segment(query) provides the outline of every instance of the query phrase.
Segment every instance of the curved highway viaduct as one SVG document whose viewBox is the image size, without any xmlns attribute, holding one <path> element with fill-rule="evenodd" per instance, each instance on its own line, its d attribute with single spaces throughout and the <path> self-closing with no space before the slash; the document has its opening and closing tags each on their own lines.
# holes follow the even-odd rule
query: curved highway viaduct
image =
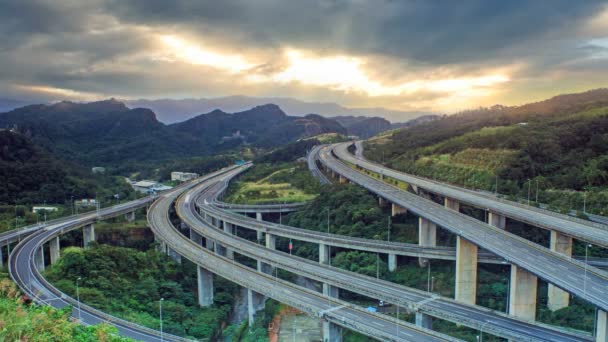
<svg viewBox="0 0 608 342">
<path fill-rule="evenodd" d="M 273 224 L 243 217 L 236 221 L 232 219 L 235 214 L 216 208 L 212 205 L 213 199 L 225 188 L 225 184 L 220 183 L 214 186 L 194 188 L 181 197 L 176 206 L 178 215 L 190 230 L 190 236 L 201 245 L 203 236 L 207 246 L 230 258 L 236 253 L 258 260 L 258 270 L 264 271 L 266 265 L 266 271 L 277 267 L 323 283 L 324 293 L 337 297 L 339 288 L 402 306 L 417 314 L 417 324 L 429 328 L 431 324 L 429 315 L 484 331 L 513 340 L 524 341 L 563 341 L 588 340 L 588 337 L 562 331 L 545 326 L 526 322 L 485 308 L 463 304 L 425 292 L 328 266 L 330 254 L 322 251 L 329 244 L 319 236 L 317 241 L 321 246 L 319 263 L 297 257 L 275 250 L 276 236 L 271 229 L 265 233 L 266 247 L 236 236 L 235 231 L 238 226 L 239 232 L 243 228 L 255 230 Z M 210 204 L 195 207 L 194 201 Z M 298 235 L 286 233 L 287 237 L 298 239 Z M 343 237 L 347 242 L 349 237 Z"/>
<path fill-rule="evenodd" d="M 542 247 L 505 231 L 503 226 L 497 226 L 495 222 L 503 222 L 503 219 L 493 219 L 487 224 L 457 212 L 458 206 L 457 193 L 450 191 L 451 197 L 446 197 L 445 207 L 427 199 L 399 189 L 356 170 L 357 164 L 351 166 L 340 161 L 332 150 L 336 147 L 343 149 L 338 154 L 344 158 L 345 144 L 336 144 L 322 149 L 319 155 L 320 161 L 332 172 L 338 175 L 342 181 L 354 182 L 385 199 L 391 202 L 398 211 L 410 210 L 428 223 L 420 228 L 420 236 L 433 235 L 437 225 L 457 234 L 456 288 L 456 299 L 473 304 L 475 300 L 477 268 L 477 253 L 478 245 L 504 258 L 512 265 L 511 270 L 509 313 L 528 320 L 535 320 L 537 277 L 540 277 L 555 287 L 581 297 L 599 308 L 598 312 L 596 337 L 598 341 L 606 341 L 608 330 L 606 322 L 606 311 L 608 307 L 608 274 L 594 267 L 589 267 L 560 252 Z M 601 229 L 596 228 L 591 233 L 569 230 L 576 233 L 578 238 L 584 236 L 584 240 L 598 238 L 601 246 L 605 244 Z M 527 223 L 539 221 L 534 216 L 543 216 L 528 210 Z M 442 186 L 434 181 L 434 192 L 444 189 L 444 193 L 455 187 Z M 564 220 L 554 219 L 563 223 L 558 230 L 562 233 L 567 230 Z M 459 191 L 464 194 L 473 195 L 471 191 Z"/>
<path fill-rule="evenodd" d="M 9 265 L 9 270 L 11 277 L 23 292 L 39 304 L 50 305 L 58 309 L 68 306 L 73 306 L 72 318 L 83 324 L 90 325 L 102 323 L 107 323 L 116 327 L 121 335 L 138 340 L 149 341 L 189 341 L 186 339 L 167 334 L 114 317 L 81 303 L 61 292 L 45 280 L 39 272 L 45 268 L 44 251 L 45 245 L 50 247 L 51 264 L 59 258 L 59 236 L 66 232 L 83 228 L 83 237 L 85 244 L 95 240 L 94 224 L 100 220 L 108 219 L 126 214 L 131 217 L 135 210 L 146 207 L 153 199 L 150 197 L 145 198 L 103 209 L 98 212 L 92 212 L 61 219 L 50 222 L 43 226 L 37 226 L 27 232 L 28 236 L 23 238 L 10 254 Z M 13 234 L 24 234 L 25 230 Z"/>
<path fill-rule="evenodd" d="M 169 217 L 169 213 L 179 194 L 173 193 L 162 197 L 153 204 L 148 212 L 148 221 L 158 240 L 166 244 L 166 247 L 197 264 L 199 277 L 199 301 L 203 305 L 208 305 L 208 300 L 212 295 L 209 291 L 212 287 L 212 273 L 227 279 L 262 295 L 270 297 L 296 308 L 312 316 L 318 317 L 325 321 L 325 340 L 330 341 L 337 341 L 341 338 L 337 326 L 348 328 L 377 339 L 389 341 L 453 341 L 454 339 L 381 314 L 370 312 L 362 308 L 334 298 L 297 286 L 273 276 L 248 267 L 203 247 L 198 239 L 191 239 L 183 235 L 173 225 Z M 191 200 L 187 194 L 184 199 L 186 203 Z M 207 180 L 203 185 L 212 185 Z"/>
</svg>

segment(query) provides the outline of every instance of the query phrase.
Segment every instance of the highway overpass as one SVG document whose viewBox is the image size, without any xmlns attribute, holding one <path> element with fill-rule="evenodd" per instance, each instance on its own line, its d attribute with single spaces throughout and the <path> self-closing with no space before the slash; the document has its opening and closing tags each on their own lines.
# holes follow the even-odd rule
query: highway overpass
<svg viewBox="0 0 608 342">
<path fill-rule="evenodd" d="M 328 289 L 343 289 L 404 307 L 422 317 L 432 316 L 477 329 L 481 329 L 492 334 L 518 341 L 575 341 L 590 340 L 590 337 L 560 330 L 539 324 L 532 324 L 486 308 L 468 305 L 430 293 L 335 268 L 329 265 L 329 254 L 321 251 L 329 245 L 322 237 L 317 240 L 321 250 L 319 263 L 294 256 L 275 250 L 277 235 L 267 230 L 265 234 L 266 248 L 254 242 L 235 236 L 235 228 L 258 230 L 262 227 L 274 224 L 241 216 L 214 206 L 213 199 L 225 188 L 225 184 L 220 183 L 212 186 L 201 186 L 194 188 L 181 197 L 176 206 L 178 215 L 190 229 L 190 235 L 195 236 L 202 242 L 201 237 L 205 237 L 207 245 L 221 254 L 230 256 L 236 253 L 258 260 L 258 268 L 264 271 L 263 265 L 268 265 L 269 269 L 280 268 L 323 283 L 325 292 L 336 296 L 340 290 L 332 291 Z M 430 328 L 430 319 L 420 320 L 420 324 Z M 288 235 L 284 236 L 298 240 L 298 235 Z M 194 206 L 194 202 L 203 203 L 198 208 Z"/>
<path fill-rule="evenodd" d="M 395 187 L 358 171 L 338 159 L 331 151 L 334 147 L 343 148 L 343 144 L 322 149 L 319 155 L 321 161 L 330 171 L 339 175 L 342 181 L 349 181 L 360 185 L 372 192 L 389 201 L 401 211 L 407 210 L 428 221 L 427 232 L 433 226 L 440 226 L 457 235 L 456 290 L 456 299 L 471 304 L 475 302 L 477 267 L 477 248 L 482 247 L 502 257 L 512 264 L 510 302 L 509 312 L 516 316 L 531 320 L 535 319 L 537 278 L 540 277 L 552 285 L 581 297 L 601 309 L 598 315 L 598 340 L 604 341 L 606 332 L 606 311 L 608 307 L 608 274 L 594 267 L 589 267 L 567 256 L 535 244 L 522 238 L 509 233 L 499 227 L 484 223 L 453 210 L 453 203 L 446 201 L 447 208 L 432 201 Z"/>
<path fill-rule="evenodd" d="M 169 218 L 169 212 L 179 194 L 174 193 L 161 198 L 153 204 L 148 212 L 148 221 L 158 240 L 164 242 L 167 248 L 192 261 L 199 266 L 199 297 L 204 299 L 202 304 L 206 304 L 212 279 L 209 272 L 216 274 L 258 293 L 275 299 L 298 309 L 312 316 L 318 317 L 326 322 L 325 336 L 328 341 L 336 341 L 340 339 L 335 326 L 347 328 L 377 339 L 389 341 L 451 341 L 456 340 L 451 338 L 391 317 L 372 312 L 332 297 L 317 293 L 248 267 L 203 247 L 199 241 L 195 242 L 182 234 L 174 227 Z M 183 201 L 189 202 L 188 194 Z M 211 185 L 211 181 L 203 184 Z"/>
</svg>

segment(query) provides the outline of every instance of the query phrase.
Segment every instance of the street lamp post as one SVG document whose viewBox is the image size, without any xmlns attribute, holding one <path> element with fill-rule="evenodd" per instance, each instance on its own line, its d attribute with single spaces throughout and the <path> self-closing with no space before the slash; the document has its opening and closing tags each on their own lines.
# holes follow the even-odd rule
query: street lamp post
<svg viewBox="0 0 608 342">
<path fill-rule="evenodd" d="M 162 309 L 162 304 L 164 300 L 164 298 L 160 298 L 159 303 L 159 310 L 160 328 L 160 338 L 161 342 L 163 341 L 163 326 Z"/>
<path fill-rule="evenodd" d="M 592 245 L 590 244 L 586 244 L 585 247 L 585 259 L 584 278 L 584 293 L 586 296 L 586 291 L 587 273 L 588 255 L 588 249 L 592 247 Z"/>
<path fill-rule="evenodd" d="M 79 282 L 81 279 L 81 277 L 78 277 L 76 280 L 76 289 L 77 295 L 78 313 L 78 317 L 79 323 L 81 320 L 81 308 L 79 296 Z"/>
<path fill-rule="evenodd" d="M 389 214 L 387 224 L 387 241 L 390 242 L 390 233 L 391 221 L 391 217 Z"/>
<path fill-rule="evenodd" d="M 479 342 L 483 342 L 483 329 L 486 324 L 490 323 L 490 321 L 485 321 L 487 322 L 483 323 L 480 329 L 480 334 L 481 335 L 477 336 Z"/>
<path fill-rule="evenodd" d="M 528 179 L 528 198 L 527 203 L 529 207 L 530 204 L 530 195 L 531 181 L 532 180 Z"/>
<path fill-rule="evenodd" d="M 427 292 L 429 292 L 431 291 L 431 287 L 430 270 L 430 262 L 431 261 L 427 260 L 427 266 L 428 264 L 427 270 L 428 268 L 427 277 Z"/>
</svg>

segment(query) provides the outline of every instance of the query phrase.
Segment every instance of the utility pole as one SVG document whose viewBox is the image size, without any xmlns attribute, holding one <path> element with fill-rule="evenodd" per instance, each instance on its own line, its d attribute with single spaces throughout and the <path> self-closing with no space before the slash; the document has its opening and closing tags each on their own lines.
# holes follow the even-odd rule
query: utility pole
<svg viewBox="0 0 608 342">
<path fill-rule="evenodd" d="M 387 241 L 390 242 L 390 231 L 391 221 L 391 217 L 389 214 L 388 218 L 387 227 Z"/>
<path fill-rule="evenodd" d="M 528 198 L 527 203 L 529 207 L 530 204 L 530 195 L 531 181 L 532 180 L 528 179 Z"/>
</svg>

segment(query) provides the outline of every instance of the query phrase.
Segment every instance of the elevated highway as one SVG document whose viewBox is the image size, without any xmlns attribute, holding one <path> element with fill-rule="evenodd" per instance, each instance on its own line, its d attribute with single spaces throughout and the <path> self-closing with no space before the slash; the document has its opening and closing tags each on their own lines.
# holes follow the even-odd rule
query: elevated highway
<svg viewBox="0 0 608 342">
<path fill-rule="evenodd" d="M 315 178 L 317 178 L 321 184 L 331 184 L 330 180 L 321 172 L 317 166 L 316 162 L 316 158 L 322 146 L 321 145 L 317 146 L 314 146 L 308 154 L 307 157 L 307 163 L 309 170 Z"/>
<path fill-rule="evenodd" d="M 148 221 L 157 238 L 182 256 L 192 261 L 204 269 L 263 295 L 270 297 L 296 308 L 312 316 L 321 318 L 332 324 L 353 330 L 374 338 L 386 341 L 446 341 L 455 340 L 448 337 L 381 314 L 371 312 L 343 301 L 311 291 L 240 264 L 231 259 L 218 255 L 187 238 L 174 227 L 169 218 L 169 212 L 179 194 L 174 193 L 162 197 L 153 204 L 148 212 Z M 190 202 L 189 196 L 185 195 L 184 202 Z M 211 181 L 200 184 L 211 185 Z"/>
<path fill-rule="evenodd" d="M 456 278 L 456 299 L 474 303 L 476 282 L 477 245 L 502 257 L 512 265 L 511 280 L 512 287 L 510 305 L 510 313 L 534 319 L 536 300 L 536 276 L 559 288 L 579 296 L 601 309 L 598 322 L 603 323 L 599 336 L 605 336 L 605 313 L 608 307 L 608 274 L 594 267 L 590 267 L 569 257 L 538 245 L 509 233 L 502 229 L 459 213 L 424 198 L 389 185 L 355 170 L 335 157 L 331 150 L 334 146 L 322 149 L 319 156 L 322 163 L 329 169 L 347 179 L 431 222 L 450 231 L 458 236 Z M 341 148 L 345 145 L 337 145 Z"/>
<path fill-rule="evenodd" d="M 600 246 L 608 249 L 608 225 L 597 223 L 576 218 L 566 215 L 502 199 L 477 192 L 393 170 L 376 163 L 366 160 L 360 153 L 355 156 L 348 152 L 348 147 L 351 143 L 336 144 L 332 149 L 339 159 L 376 173 L 402 181 L 411 185 L 473 207 L 486 209 L 494 213 L 525 223 L 552 231 L 557 231 L 568 236 Z M 362 143 L 356 141 L 357 151 L 362 151 Z"/>
<path fill-rule="evenodd" d="M 266 247 L 236 236 L 231 228 L 226 229 L 226 225 L 233 225 L 227 218 L 235 215 L 213 206 L 213 200 L 225 187 L 225 181 L 209 186 L 205 184 L 195 187 L 179 199 L 176 205 L 178 215 L 189 228 L 227 250 L 250 257 L 274 268 L 280 268 L 336 288 L 343 289 L 404 307 L 411 312 L 432 316 L 477 329 L 481 329 L 495 335 L 519 341 L 580 341 L 591 340 L 590 337 L 560 330 L 539 324 L 534 324 L 485 308 L 463 304 L 434 294 L 405 287 L 389 282 L 343 270 L 324 264 L 321 259 L 319 263 L 274 250 L 275 235 L 271 232 L 266 233 Z M 254 229 L 271 223 L 245 218 L 237 225 L 241 228 Z M 209 203 L 197 208 L 193 203 Z M 320 239 L 316 242 L 325 245 L 326 240 Z"/>
<path fill-rule="evenodd" d="M 116 327 L 121 335 L 138 340 L 149 341 L 189 341 L 170 334 L 163 334 L 162 339 L 160 332 L 107 314 L 82 303 L 78 303 L 76 299 L 70 297 L 60 291 L 44 279 L 40 273 L 40 269 L 44 264 L 41 251 L 43 245 L 64 233 L 73 230 L 92 224 L 98 221 L 118 216 L 146 206 L 151 202 L 153 198 L 145 198 L 103 209 L 98 212 L 92 212 L 58 220 L 48 224 L 42 228 L 38 227 L 19 243 L 10 255 L 9 270 L 11 277 L 24 293 L 39 304 L 52 306 L 58 309 L 68 306 L 73 306 L 72 319 L 77 320 L 82 324 L 91 325 L 102 323 L 110 324 Z"/>
</svg>

